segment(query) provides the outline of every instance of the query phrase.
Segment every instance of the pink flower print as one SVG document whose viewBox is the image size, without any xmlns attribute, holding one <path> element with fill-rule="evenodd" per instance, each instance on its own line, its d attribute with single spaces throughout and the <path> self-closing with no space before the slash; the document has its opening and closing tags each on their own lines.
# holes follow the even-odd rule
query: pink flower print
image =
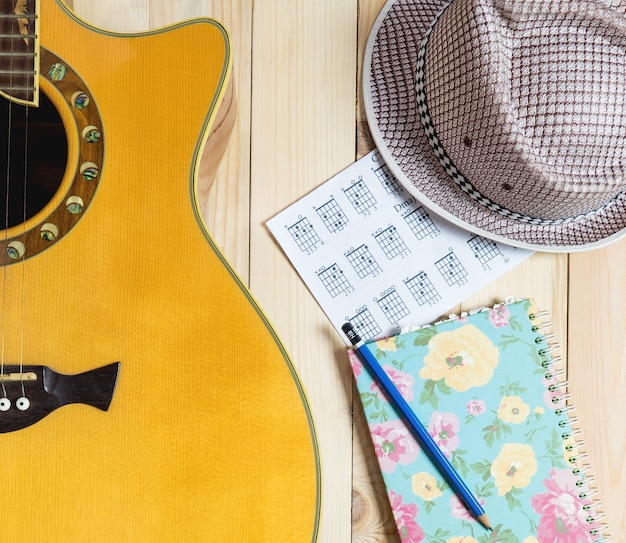
<svg viewBox="0 0 626 543">
<path fill-rule="evenodd" d="M 469 415 L 473 416 L 482 414 L 486 412 L 487 410 L 485 402 L 483 400 L 475 399 L 471 399 L 467 404 L 467 411 Z"/>
<path fill-rule="evenodd" d="M 353 350 L 349 350 L 348 353 L 349 360 L 352 370 L 353 374 L 357 379 L 361 375 L 363 366 L 360 360 L 357 355 Z"/>
<path fill-rule="evenodd" d="M 458 417 L 453 413 L 442 413 L 435 411 L 431 416 L 428 426 L 428 431 L 442 451 L 449 458 L 454 450 L 459 446 L 460 440 L 457 435 L 460 428 L 460 423 Z"/>
<path fill-rule="evenodd" d="M 418 543 L 422 541 L 425 536 L 423 531 L 416 521 L 418 513 L 418 509 L 416 504 L 412 503 L 402 504 L 403 499 L 402 495 L 398 495 L 394 490 L 389 490 L 388 495 L 397 529 L 402 543 Z"/>
<path fill-rule="evenodd" d="M 476 521 L 475 517 L 469 512 L 463 503 L 456 495 L 451 495 L 450 502 L 451 516 L 458 519 L 470 521 Z M 484 499 L 479 498 L 479 502 L 484 506 Z"/>
<path fill-rule="evenodd" d="M 489 315 L 489 320 L 492 325 L 496 328 L 500 328 L 505 327 L 509 325 L 510 313 L 506 306 L 490 308 Z"/>
<path fill-rule="evenodd" d="M 563 543 L 575 543 L 588 540 L 590 531 L 598 528 L 597 523 L 587 523 L 589 512 L 583 510 L 583 506 L 589 502 L 578 497 L 581 491 L 575 484 L 580 478 L 573 474 L 571 470 L 566 469 L 560 470 L 553 467 L 550 471 L 550 478 L 543 480 L 546 492 L 534 495 L 531 499 L 531 503 L 534 510 L 541 515 L 537 533 L 537 538 L 540 543 L 556 542 Z"/>
<path fill-rule="evenodd" d="M 413 376 L 407 373 L 401 371 L 390 365 L 383 365 L 383 369 L 387 374 L 397 389 L 407 402 L 413 401 L 413 388 L 415 381 Z M 388 401 L 386 397 L 379 388 L 377 383 L 373 382 L 371 386 L 371 390 L 379 395 L 384 401 Z"/>
<path fill-rule="evenodd" d="M 381 423 L 374 423 L 369 425 L 371 435 L 375 451 L 377 457 L 382 471 L 386 473 L 392 473 L 398 464 L 406 465 L 411 463 L 416 459 L 420 449 L 418 444 L 407 428 L 403 424 L 401 420 L 394 420 Z"/>
</svg>

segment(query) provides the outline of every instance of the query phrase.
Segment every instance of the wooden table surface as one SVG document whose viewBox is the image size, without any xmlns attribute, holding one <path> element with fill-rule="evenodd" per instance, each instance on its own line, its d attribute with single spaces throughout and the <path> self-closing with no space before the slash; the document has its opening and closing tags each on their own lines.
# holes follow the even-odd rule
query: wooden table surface
<svg viewBox="0 0 626 543">
<path fill-rule="evenodd" d="M 264 222 L 372 148 L 360 100 L 360 69 L 364 46 L 371 25 L 384 1 L 374 0 L 72 0 L 76 12 L 91 23 L 104 28 L 125 31 L 143 30 L 196 16 L 209 16 L 220 20 L 230 32 L 234 55 L 234 77 L 239 113 L 231 141 L 208 200 L 206 214 L 210 230 L 237 271 L 242 276 L 276 328 L 300 373 L 309 397 L 319 437 L 322 471 L 322 513 L 319 542 L 398 542 L 359 405 L 354 399 L 351 378 L 342 342 L 269 233 Z M 617 542 L 626 532 L 626 423 L 619 402 L 626 389 L 626 239 L 604 249 L 576 254 L 537 254 L 451 311 L 493 304 L 508 295 L 534 297 L 539 306 L 551 310 L 569 373 L 569 378 L 609 522 Z"/>
</svg>

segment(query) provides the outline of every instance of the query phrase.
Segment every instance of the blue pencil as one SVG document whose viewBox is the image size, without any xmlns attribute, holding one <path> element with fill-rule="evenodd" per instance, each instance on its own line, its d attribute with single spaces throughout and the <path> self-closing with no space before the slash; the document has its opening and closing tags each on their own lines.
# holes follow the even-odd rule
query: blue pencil
<svg viewBox="0 0 626 543">
<path fill-rule="evenodd" d="M 452 489 L 482 525 L 491 531 L 492 528 L 483 507 L 455 469 L 424 426 L 378 362 L 366 344 L 354 330 L 351 324 L 347 323 L 342 326 L 342 330 L 355 348 L 356 353 L 376 379 L 378 383 L 395 405 L 403 416 L 418 440 L 422 448 L 438 468 Z"/>
</svg>

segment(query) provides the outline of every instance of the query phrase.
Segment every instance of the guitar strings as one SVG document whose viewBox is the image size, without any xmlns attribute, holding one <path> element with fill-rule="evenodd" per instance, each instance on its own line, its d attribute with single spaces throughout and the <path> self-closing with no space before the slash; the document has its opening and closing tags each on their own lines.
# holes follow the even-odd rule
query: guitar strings
<svg viewBox="0 0 626 543">
<path fill-rule="evenodd" d="M 21 266 L 21 299 L 20 304 L 21 308 L 20 339 L 20 358 L 19 362 L 20 368 L 20 382 L 23 399 L 26 395 L 25 393 L 24 374 L 23 368 L 24 364 L 25 321 L 26 312 L 25 310 L 26 288 L 26 266 L 24 261 Z M 25 117 L 24 121 L 25 129 L 24 144 L 23 185 L 23 202 L 22 227 L 24 234 L 26 231 L 27 209 L 27 189 L 28 185 L 27 181 L 28 173 L 28 146 L 29 124 L 29 114 L 30 106 L 25 106 Z"/>
<path fill-rule="evenodd" d="M 7 163 L 5 175 L 6 192 L 5 197 L 5 207 L 4 242 L 8 241 L 8 234 L 10 217 L 11 171 L 12 164 L 13 106 L 13 102 L 10 98 L 8 102 L 7 127 Z M 26 270 L 25 266 L 21 266 L 20 313 L 18 317 L 20 325 L 20 331 L 19 378 L 23 397 L 25 397 L 24 372 L 23 373 L 24 357 L 25 329 Z M 29 115 L 29 106 L 26 104 L 24 116 L 24 153 L 23 176 L 22 182 L 23 186 L 23 194 L 22 225 L 25 232 L 27 215 L 28 141 Z M 2 338 L 0 369 L 0 375 L 4 376 L 4 371 L 6 363 L 6 336 L 8 277 L 8 268 L 6 264 L 3 269 L 3 285 Z M 14 40 L 10 38 L 9 90 L 13 87 L 14 65 L 13 67 Z M 0 378 L 3 397 L 7 399 L 7 392 L 4 378 Z"/>
<path fill-rule="evenodd" d="M 9 211 L 10 183 L 11 154 L 12 134 L 12 123 L 13 113 L 12 100 L 8 99 L 7 110 L 7 136 L 6 155 L 7 161 L 5 175 L 5 212 L 4 235 L 4 242 L 8 240 Z M 4 376 L 6 345 L 7 296 L 8 284 L 8 267 L 6 264 L 3 268 L 3 300 L 1 342 L 1 351 L 0 374 Z M 12 84 L 13 70 L 13 55 L 10 55 L 10 70 L 9 83 Z M 3 398 L 7 398 L 7 393 L 4 379 L 1 379 Z M 10 40 L 11 46 L 11 54 L 13 52 L 13 41 Z"/>
<path fill-rule="evenodd" d="M 26 322 L 26 293 L 27 277 L 26 264 L 22 261 L 21 270 L 21 299 L 20 303 L 21 309 L 20 338 L 20 358 L 19 362 L 20 368 L 21 399 L 26 399 L 24 371 L 25 324 Z M 27 191 L 28 187 L 28 174 L 29 166 L 28 161 L 29 157 L 28 153 L 29 147 L 29 120 L 30 105 L 26 103 L 24 117 L 24 148 L 23 179 L 22 178 L 23 187 L 22 232 L 26 233 L 28 213 Z M 33 99 L 36 99 L 37 87 L 37 74 L 35 69 L 33 69 Z M 32 34 L 34 37 L 36 30 L 29 27 L 34 24 L 32 19 L 28 16 L 26 34 Z M 33 50 L 36 55 L 35 39 L 26 40 L 28 50 L 31 43 L 33 47 Z"/>
</svg>

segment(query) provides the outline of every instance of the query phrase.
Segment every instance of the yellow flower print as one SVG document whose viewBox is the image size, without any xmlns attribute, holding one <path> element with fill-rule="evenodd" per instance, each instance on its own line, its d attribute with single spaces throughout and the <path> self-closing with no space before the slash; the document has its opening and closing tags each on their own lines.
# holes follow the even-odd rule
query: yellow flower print
<svg viewBox="0 0 626 543">
<path fill-rule="evenodd" d="M 524 402 L 519 396 L 505 396 L 501 401 L 497 413 L 498 417 L 505 423 L 510 423 L 519 424 L 525 421 L 530 412 L 530 406 Z"/>
<path fill-rule="evenodd" d="M 500 496 L 509 492 L 514 488 L 522 488 L 527 487 L 537 470 L 537 463 L 534 451 L 530 445 L 514 443 L 505 443 L 491 466 L 491 473 Z"/>
<path fill-rule="evenodd" d="M 477 540 L 472 537 L 468 536 L 456 536 L 446 540 L 446 543 L 478 543 Z"/>
<path fill-rule="evenodd" d="M 424 358 L 424 365 L 419 373 L 421 378 L 436 380 L 444 379 L 446 384 L 451 388 L 458 391 L 465 391 L 472 387 L 484 386 L 491 378 L 495 367 L 498 363 L 499 351 L 489 338 L 474 325 L 469 324 L 452 331 L 443 332 L 436 335 L 431 339 L 428 345 L 429 352 Z"/>
<path fill-rule="evenodd" d="M 387 351 L 394 352 L 397 350 L 396 341 L 396 336 L 391 337 L 382 339 L 376 341 L 377 348 L 381 351 Z"/>
<path fill-rule="evenodd" d="M 418 496 L 427 501 L 431 501 L 441 496 L 443 494 L 437 485 L 437 481 L 433 476 L 426 472 L 420 472 L 415 474 L 414 474 L 411 480 L 413 492 Z"/>
<path fill-rule="evenodd" d="M 528 537 L 524 539 L 522 543 L 539 543 L 538 539 L 536 537 L 532 536 L 528 536 Z"/>
<path fill-rule="evenodd" d="M 542 415 L 543 414 L 545 410 L 543 407 L 538 406 L 534 408 L 534 413 L 538 415 Z"/>
<path fill-rule="evenodd" d="M 567 465 L 572 468 L 578 468 L 582 467 L 582 463 L 578 461 L 578 457 L 579 451 L 578 451 L 576 439 L 574 437 L 570 436 L 562 442 L 563 457 Z"/>
</svg>

